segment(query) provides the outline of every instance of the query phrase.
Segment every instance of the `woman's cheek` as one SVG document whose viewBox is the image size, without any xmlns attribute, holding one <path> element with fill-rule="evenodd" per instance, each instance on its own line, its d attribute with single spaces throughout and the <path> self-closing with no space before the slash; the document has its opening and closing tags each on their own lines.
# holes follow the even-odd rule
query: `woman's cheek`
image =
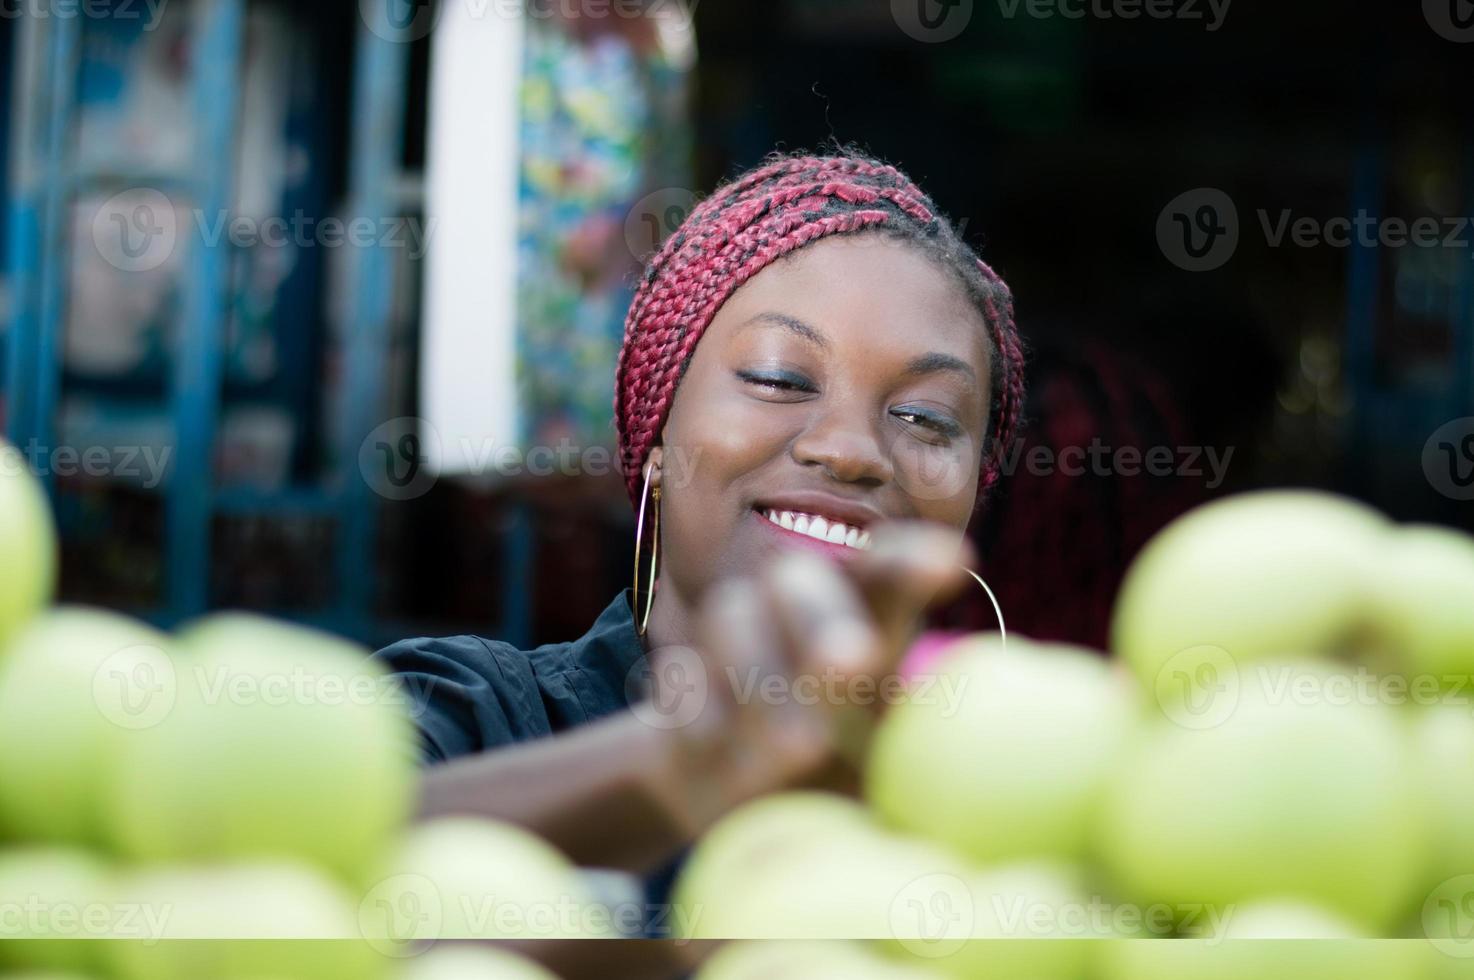
<svg viewBox="0 0 1474 980">
<path fill-rule="evenodd" d="M 979 456 L 975 442 L 967 435 L 952 439 L 948 445 L 933 445 L 903 434 L 894 439 L 891 449 L 893 465 L 897 483 L 908 496 L 918 501 L 937 502 L 967 499 L 972 495 L 979 468 Z"/>
</svg>

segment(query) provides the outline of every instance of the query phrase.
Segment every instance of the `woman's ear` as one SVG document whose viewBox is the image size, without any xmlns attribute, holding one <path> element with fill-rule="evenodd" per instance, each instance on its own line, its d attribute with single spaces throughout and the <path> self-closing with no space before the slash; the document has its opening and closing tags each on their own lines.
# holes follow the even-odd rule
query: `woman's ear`
<svg viewBox="0 0 1474 980">
<path fill-rule="evenodd" d="M 645 472 L 652 488 L 659 488 L 662 482 L 663 462 L 663 447 L 657 446 L 651 449 L 645 465 Z"/>
</svg>

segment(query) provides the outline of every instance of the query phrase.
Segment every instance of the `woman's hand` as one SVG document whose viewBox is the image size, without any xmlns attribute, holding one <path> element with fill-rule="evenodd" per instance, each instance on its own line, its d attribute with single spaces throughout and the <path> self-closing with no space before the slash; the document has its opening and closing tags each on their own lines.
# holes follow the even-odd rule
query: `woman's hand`
<svg viewBox="0 0 1474 980">
<path fill-rule="evenodd" d="M 876 527 L 871 548 L 841 565 L 798 552 L 784 555 L 755 580 L 732 580 L 714 587 L 702 602 L 698 625 L 699 649 L 656 650 L 650 656 L 655 688 L 652 701 L 636 712 L 669 734 L 679 798 L 673 805 L 688 827 L 702 828 L 731 808 L 760 794 L 810 782 L 843 763 L 860 764 L 876 713 L 901 694 L 896 669 L 914 637 L 920 614 L 963 582 L 962 565 L 971 561 L 971 548 L 958 532 L 934 525 L 897 523 Z"/>
</svg>

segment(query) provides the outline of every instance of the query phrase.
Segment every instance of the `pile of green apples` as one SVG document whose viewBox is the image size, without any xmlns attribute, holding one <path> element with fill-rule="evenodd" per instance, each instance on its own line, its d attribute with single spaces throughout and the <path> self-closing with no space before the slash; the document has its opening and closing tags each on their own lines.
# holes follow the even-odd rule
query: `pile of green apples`
<svg viewBox="0 0 1474 980">
<path fill-rule="evenodd" d="M 42 490 L 11 447 L 0 445 L 0 707 L 0 977 L 33 980 L 323 980 L 474 980 L 485 977 L 547 980 L 549 973 L 504 951 L 435 943 L 442 939 L 542 939 L 614 934 L 603 917 L 575 913 L 597 905 L 588 880 L 547 844 L 517 828 L 474 819 L 414 823 L 418 751 L 411 699 L 376 668 L 365 649 L 324 634 L 251 615 L 210 615 L 172 635 L 108 611 L 51 605 L 55 572 L 56 530 Z"/>
<path fill-rule="evenodd" d="M 700 842 L 677 888 L 678 916 L 696 938 L 792 941 L 730 943 L 707 965 L 701 980 L 786 977 L 955 977 L 1006 980 L 1437 980 L 1474 976 L 1474 539 L 1449 529 L 1397 525 L 1356 501 L 1312 491 L 1267 491 L 1226 498 L 1185 515 L 1155 537 L 1133 563 L 1116 601 L 1110 654 L 997 634 L 960 638 L 928 670 L 950 681 L 960 698 L 923 697 L 941 685 L 920 684 L 882 719 L 865 761 L 863 802 L 814 792 L 767 797 L 731 814 Z"/>
</svg>

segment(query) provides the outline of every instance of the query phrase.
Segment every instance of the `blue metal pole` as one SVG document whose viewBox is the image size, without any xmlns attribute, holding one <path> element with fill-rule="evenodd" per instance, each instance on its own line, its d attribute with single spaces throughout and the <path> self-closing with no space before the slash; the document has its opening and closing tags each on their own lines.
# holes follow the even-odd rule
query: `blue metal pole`
<svg viewBox="0 0 1474 980">
<path fill-rule="evenodd" d="M 62 372 L 62 336 L 67 299 L 66 273 L 70 255 L 64 231 L 72 201 L 67 192 L 70 155 L 81 27 L 79 18 L 58 18 L 51 27 L 50 98 L 47 131 L 45 187 L 41 226 L 43 240 L 39 284 L 37 329 L 34 340 L 35 376 L 30 424 L 32 436 L 43 450 L 48 451 L 54 446 L 55 418 Z M 40 474 L 44 482 L 50 483 L 49 466 Z"/>
<path fill-rule="evenodd" d="M 45 27 L 53 21 L 36 18 L 22 19 L 14 41 L 15 47 L 10 160 L 11 184 L 6 216 L 7 252 L 7 277 L 11 287 L 11 314 L 7 337 L 5 392 L 7 413 L 5 431 L 11 441 L 20 445 L 31 433 L 37 314 L 37 283 L 42 252 L 42 215 L 44 207 L 44 166 L 39 156 L 46 145 L 45 126 L 49 120 L 48 87 L 50 46 Z"/>
<path fill-rule="evenodd" d="M 59 179 L 69 127 L 70 95 L 75 74 L 76 22 L 68 19 L 28 17 L 22 20 L 17 44 L 12 165 L 13 182 L 7 216 L 9 278 L 13 291 L 6 378 L 9 439 L 20 446 L 40 437 L 37 398 L 43 364 L 40 359 L 43 335 L 54 328 L 59 312 L 61 200 Z"/>
<path fill-rule="evenodd" d="M 219 414 L 226 305 L 232 257 L 227 241 L 209 246 L 197 239 L 188 242 L 182 316 L 174 370 L 173 411 L 176 428 L 176 451 L 168 498 L 168 619 L 176 620 L 201 613 L 207 608 L 213 502 L 215 485 L 213 459 Z M 194 203 L 213 219 L 227 213 L 233 202 L 244 0 L 199 0 L 192 49 L 192 100 L 198 125 L 195 164 L 199 178 Z"/>
<path fill-rule="evenodd" d="M 391 252 L 381 245 L 371 245 L 353 250 L 346 279 L 345 321 L 342 337 L 344 360 L 342 441 L 337 458 L 343 469 L 342 517 L 337 544 L 337 568 L 341 620 L 349 631 L 366 635 L 373 596 L 378 500 L 356 467 L 360 444 L 379 423 L 385 406 L 385 374 L 393 311 L 395 264 Z M 353 96 L 348 220 L 363 218 L 382 223 L 396 215 L 399 206 L 392 187 L 402 153 L 410 38 L 384 37 L 369 28 L 367 18 L 360 18 Z"/>
</svg>

